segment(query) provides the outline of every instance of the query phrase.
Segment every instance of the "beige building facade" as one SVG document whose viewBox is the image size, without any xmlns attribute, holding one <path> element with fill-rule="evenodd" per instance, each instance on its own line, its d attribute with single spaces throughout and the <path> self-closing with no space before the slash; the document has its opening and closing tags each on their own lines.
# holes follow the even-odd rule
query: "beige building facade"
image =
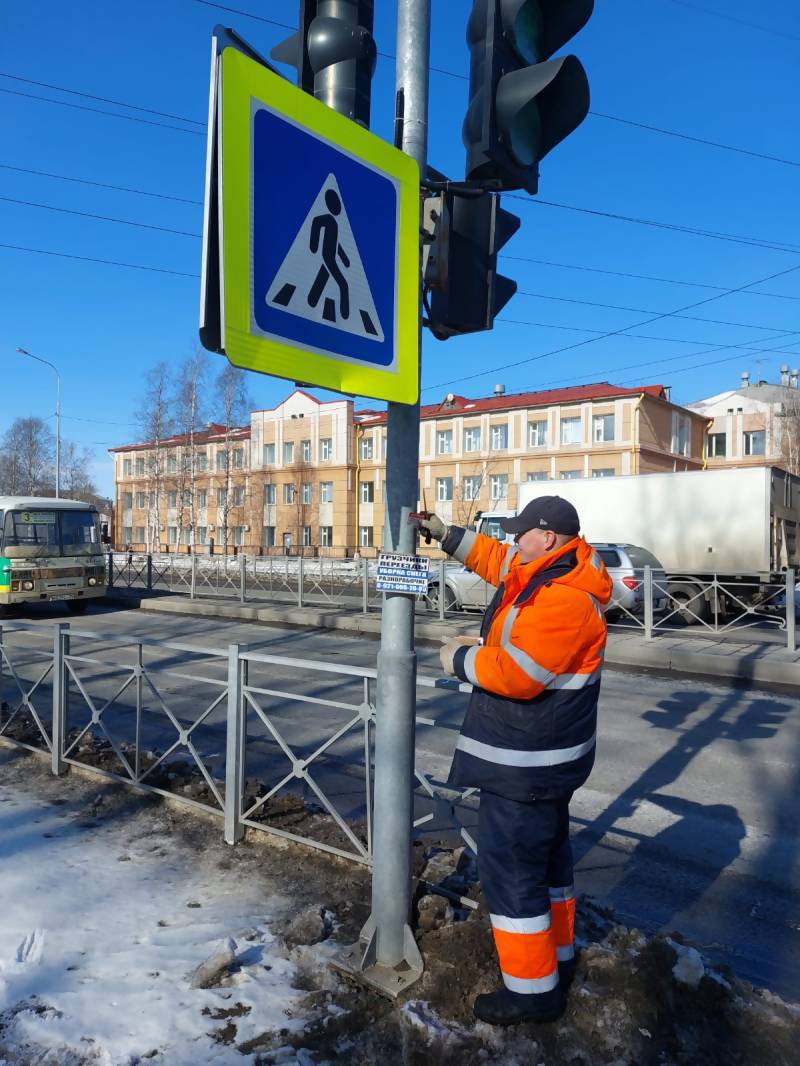
<svg viewBox="0 0 800 1066">
<path fill-rule="evenodd" d="M 248 554 L 375 555 L 380 545 L 384 520 L 387 432 L 385 411 L 354 410 L 352 400 L 320 401 L 299 388 L 273 409 L 253 412 L 248 426 L 230 430 L 214 425 L 193 436 L 113 448 L 117 494 L 115 545 L 141 551 L 244 552 Z M 603 384 L 507 396 L 498 386 L 493 396 L 474 399 L 448 394 L 439 404 L 423 406 L 421 414 L 418 506 L 437 511 L 446 521 L 469 526 L 479 512 L 516 507 L 519 484 L 530 481 L 697 469 L 702 468 L 707 418 L 671 403 L 662 385 L 630 389 Z"/>
</svg>

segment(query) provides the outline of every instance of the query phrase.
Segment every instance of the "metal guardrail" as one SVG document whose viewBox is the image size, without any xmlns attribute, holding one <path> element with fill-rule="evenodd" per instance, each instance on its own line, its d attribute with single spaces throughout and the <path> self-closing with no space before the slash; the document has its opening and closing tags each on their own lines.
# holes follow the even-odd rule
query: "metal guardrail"
<svg viewBox="0 0 800 1066">
<path fill-rule="evenodd" d="M 213 649 L 182 642 L 109 638 L 65 624 L 8 623 L 0 627 L 0 738 L 47 757 L 56 776 L 72 765 L 199 809 L 223 819 L 225 841 L 236 844 L 248 828 L 287 838 L 367 865 L 372 861 L 372 805 L 376 670 L 341 664 L 270 655 L 237 643 Z M 474 791 L 456 792 L 437 780 L 432 768 L 417 764 L 416 828 L 431 824 L 476 846 L 460 814 Z M 418 676 L 418 689 L 432 697 L 436 688 L 469 694 L 470 684 Z M 436 717 L 419 713 L 416 723 L 423 729 L 438 727 Z"/>
</svg>

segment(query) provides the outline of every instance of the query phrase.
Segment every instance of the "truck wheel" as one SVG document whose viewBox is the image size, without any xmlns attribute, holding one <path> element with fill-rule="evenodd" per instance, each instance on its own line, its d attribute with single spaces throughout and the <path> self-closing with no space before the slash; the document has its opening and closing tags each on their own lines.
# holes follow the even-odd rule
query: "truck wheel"
<svg viewBox="0 0 800 1066">
<path fill-rule="evenodd" d="M 430 584 L 425 600 L 426 605 L 430 611 L 439 612 L 439 606 L 440 586 L 437 584 Z M 452 589 L 445 585 L 444 592 L 444 607 L 445 611 L 452 611 L 458 609 L 458 605 L 456 596 Z"/>
<path fill-rule="evenodd" d="M 79 614 L 85 612 L 89 605 L 88 601 L 82 600 L 67 600 L 66 604 L 68 612 L 72 614 Z"/>
<path fill-rule="evenodd" d="M 708 620 L 710 614 L 708 602 L 701 594 L 701 587 L 691 585 L 669 586 L 669 600 L 666 613 L 675 612 L 678 619 L 685 625 L 693 625 Z"/>
</svg>

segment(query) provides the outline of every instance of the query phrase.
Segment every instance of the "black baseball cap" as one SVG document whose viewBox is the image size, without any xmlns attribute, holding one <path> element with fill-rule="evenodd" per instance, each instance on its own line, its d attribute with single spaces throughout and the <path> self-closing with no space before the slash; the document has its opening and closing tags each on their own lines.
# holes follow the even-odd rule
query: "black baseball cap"
<svg viewBox="0 0 800 1066">
<path fill-rule="evenodd" d="M 538 528 L 557 533 L 574 536 L 578 535 L 580 528 L 579 516 L 574 506 L 566 500 L 557 496 L 541 496 L 529 502 L 517 516 L 500 520 L 500 526 L 506 533 L 521 534 L 534 528 Z"/>
</svg>

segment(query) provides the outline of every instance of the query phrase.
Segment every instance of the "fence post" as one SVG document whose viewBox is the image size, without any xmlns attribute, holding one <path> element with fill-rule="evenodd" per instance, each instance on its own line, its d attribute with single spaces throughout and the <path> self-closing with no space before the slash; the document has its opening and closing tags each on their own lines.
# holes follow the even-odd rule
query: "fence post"
<svg viewBox="0 0 800 1066">
<path fill-rule="evenodd" d="M 52 704 L 51 763 L 52 774 L 59 776 L 64 774 L 65 768 L 63 757 L 67 710 L 67 678 L 65 657 L 69 652 L 69 623 L 57 623 L 54 628 Z"/>
<path fill-rule="evenodd" d="M 304 571 L 304 558 L 301 551 L 301 553 L 298 557 L 298 564 L 297 579 L 298 583 L 297 590 L 297 606 L 301 608 L 303 607 L 303 593 Z"/>
<path fill-rule="evenodd" d="M 153 587 L 153 576 L 152 553 L 148 553 L 146 559 L 146 587 L 148 591 L 152 591 Z"/>
<path fill-rule="evenodd" d="M 445 574 L 445 558 L 443 557 L 439 562 L 439 621 L 445 622 L 445 597 L 446 593 Z"/>
<path fill-rule="evenodd" d="M 365 555 L 361 557 L 362 578 L 362 614 L 369 614 L 369 580 L 368 561 Z"/>
<path fill-rule="evenodd" d="M 644 566 L 644 618 L 645 640 L 653 640 L 654 601 L 653 596 L 653 590 L 652 569 L 650 565 Z"/>
<path fill-rule="evenodd" d="M 114 583 L 114 567 L 113 552 L 109 552 L 107 557 L 108 565 L 107 587 L 109 590 L 113 589 Z"/>
<path fill-rule="evenodd" d="M 794 569 L 790 568 L 786 570 L 786 583 L 785 587 L 786 601 L 786 616 L 787 646 L 789 651 L 793 653 L 797 650 L 796 637 L 796 608 L 795 601 L 796 577 Z"/>
<path fill-rule="evenodd" d="M 191 570 L 190 593 L 190 599 L 194 601 L 196 594 L 196 568 L 197 558 L 196 554 L 192 553 L 191 558 Z"/>
<path fill-rule="evenodd" d="M 240 577 L 239 586 L 239 595 L 240 603 L 243 604 L 246 602 L 246 555 L 242 553 L 239 556 Z"/>
<path fill-rule="evenodd" d="M 246 717 L 244 711 L 243 682 L 243 664 L 240 657 L 244 646 L 230 643 L 228 651 L 228 675 L 224 824 L 224 839 L 227 844 L 234 845 L 244 837 L 244 828 L 241 823 L 241 809 L 244 766 L 244 746 Z"/>
</svg>

